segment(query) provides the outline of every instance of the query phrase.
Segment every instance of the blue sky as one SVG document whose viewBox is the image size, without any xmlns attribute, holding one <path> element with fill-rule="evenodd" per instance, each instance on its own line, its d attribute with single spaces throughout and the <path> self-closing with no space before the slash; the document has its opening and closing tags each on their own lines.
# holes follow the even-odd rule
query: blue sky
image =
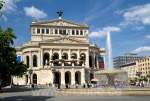
<svg viewBox="0 0 150 101">
<path fill-rule="evenodd" d="M 149 55 L 150 53 L 150 0 L 3 0 L 6 2 L 4 8 L 2 9 L 3 13 L 3 15 L 0 19 L 0 26 L 4 29 L 5 29 L 9 26 L 13 28 L 14 30 L 15 35 L 17 36 L 17 40 L 15 40 L 15 45 L 22 45 L 24 41 L 30 41 L 30 26 L 29 26 L 31 22 L 33 17 L 35 16 L 38 21 L 47 20 L 57 19 L 58 15 L 55 13 L 59 10 L 62 10 L 64 12 L 63 17 L 66 20 L 72 20 L 73 22 L 77 22 L 81 23 L 85 20 L 90 27 L 89 32 L 90 42 L 98 44 L 99 47 L 105 47 L 106 41 L 106 37 L 107 31 L 110 31 L 111 35 L 113 51 L 113 57 L 122 55 L 126 53 L 135 52 L 140 54 L 138 55 Z"/>
</svg>

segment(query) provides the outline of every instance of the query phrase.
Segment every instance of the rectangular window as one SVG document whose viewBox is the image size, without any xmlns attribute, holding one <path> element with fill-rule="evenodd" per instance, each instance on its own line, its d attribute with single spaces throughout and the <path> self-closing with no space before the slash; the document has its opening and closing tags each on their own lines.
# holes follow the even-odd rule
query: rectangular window
<svg viewBox="0 0 150 101">
<path fill-rule="evenodd" d="M 40 29 L 37 29 L 37 34 L 40 34 Z"/>
<path fill-rule="evenodd" d="M 46 34 L 49 34 L 49 29 L 46 29 Z"/>
<path fill-rule="evenodd" d="M 75 35 L 75 33 L 73 29 L 72 31 L 72 35 Z"/>
<path fill-rule="evenodd" d="M 80 34 L 81 35 L 83 35 L 83 31 L 81 29 Z"/>
<path fill-rule="evenodd" d="M 76 31 L 76 35 L 79 35 L 79 31 L 77 29 Z"/>
<path fill-rule="evenodd" d="M 59 30 L 59 34 L 63 34 L 62 30 Z"/>
<path fill-rule="evenodd" d="M 46 33 L 45 32 L 44 28 L 43 30 L 42 28 L 42 34 Z"/>
<path fill-rule="evenodd" d="M 55 30 L 55 34 L 58 34 L 58 30 L 56 28 Z"/>
<path fill-rule="evenodd" d="M 63 34 L 66 34 L 66 30 L 63 30 Z"/>
</svg>

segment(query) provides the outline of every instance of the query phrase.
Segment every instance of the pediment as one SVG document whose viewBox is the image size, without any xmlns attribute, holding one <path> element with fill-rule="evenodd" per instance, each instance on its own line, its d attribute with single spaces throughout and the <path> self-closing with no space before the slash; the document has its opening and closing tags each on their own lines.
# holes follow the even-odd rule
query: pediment
<svg viewBox="0 0 150 101">
<path fill-rule="evenodd" d="M 76 44 L 82 44 L 80 43 L 84 44 L 85 42 L 81 40 L 73 39 L 65 37 L 60 37 L 62 38 L 57 38 L 53 39 L 45 40 L 45 42 L 58 43 L 64 43 L 73 44 L 71 43 Z"/>
<path fill-rule="evenodd" d="M 40 22 L 33 23 L 30 25 L 41 25 L 54 26 L 62 26 L 75 27 L 88 27 L 88 25 L 84 24 L 80 24 L 66 20 L 60 19 L 56 20 L 51 20 Z"/>
</svg>

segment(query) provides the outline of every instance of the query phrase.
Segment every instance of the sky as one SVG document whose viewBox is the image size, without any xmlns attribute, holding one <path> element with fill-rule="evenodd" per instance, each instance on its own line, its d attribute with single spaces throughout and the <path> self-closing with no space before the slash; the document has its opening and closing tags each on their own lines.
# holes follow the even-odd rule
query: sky
<svg viewBox="0 0 150 101">
<path fill-rule="evenodd" d="M 64 20 L 69 20 L 83 24 L 84 20 L 90 27 L 89 31 L 89 35 L 90 43 L 95 43 L 101 48 L 106 48 L 106 35 L 109 30 L 111 34 L 112 48 L 113 57 L 125 55 L 123 54 L 128 53 L 137 53 L 142 56 L 150 56 L 150 0 L 4 0 L 5 4 L 2 10 L 3 15 L 0 19 L 0 25 L 4 30 L 8 27 L 12 27 L 17 38 L 15 41 L 16 46 L 21 45 L 25 42 L 30 41 L 30 24 L 32 21 L 32 17 L 36 17 L 37 21 L 49 20 L 58 19 L 57 10 L 61 10 L 64 12 L 62 16 Z"/>
</svg>

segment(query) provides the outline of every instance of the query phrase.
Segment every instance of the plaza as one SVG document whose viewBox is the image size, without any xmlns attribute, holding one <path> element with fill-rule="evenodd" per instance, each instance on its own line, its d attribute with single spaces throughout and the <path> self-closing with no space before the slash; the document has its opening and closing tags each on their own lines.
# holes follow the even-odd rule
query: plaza
<svg viewBox="0 0 150 101">
<path fill-rule="evenodd" d="M 47 88 L 39 88 L 34 91 L 39 92 L 41 93 L 33 93 L 33 90 L 30 88 L 17 88 L 9 89 L 3 88 L 3 89 L 0 93 L 0 101 L 13 101 L 11 100 L 18 101 L 34 101 L 32 100 L 41 101 L 86 101 L 93 101 L 91 100 L 98 101 L 111 101 L 109 100 L 116 101 L 127 101 L 125 100 L 132 101 L 141 101 L 141 100 L 145 101 L 149 101 L 150 97 L 149 95 L 144 94 L 142 95 L 138 94 L 134 94 L 118 95 L 120 94 L 114 95 L 110 93 L 108 94 L 100 93 L 102 94 L 87 94 L 83 93 L 79 94 L 79 92 L 77 92 L 78 94 L 65 93 L 61 94 L 55 93 L 48 93 L 49 87 L 45 87 Z M 145 90 L 150 90 L 149 87 L 147 88 L 139 88 L 140 89 L 144 91 Z M 133 89 L 137 89 L 137 88 L 133 88 Z M 46 93 L 43 93 L 44 92 Z"/>
</svg>

